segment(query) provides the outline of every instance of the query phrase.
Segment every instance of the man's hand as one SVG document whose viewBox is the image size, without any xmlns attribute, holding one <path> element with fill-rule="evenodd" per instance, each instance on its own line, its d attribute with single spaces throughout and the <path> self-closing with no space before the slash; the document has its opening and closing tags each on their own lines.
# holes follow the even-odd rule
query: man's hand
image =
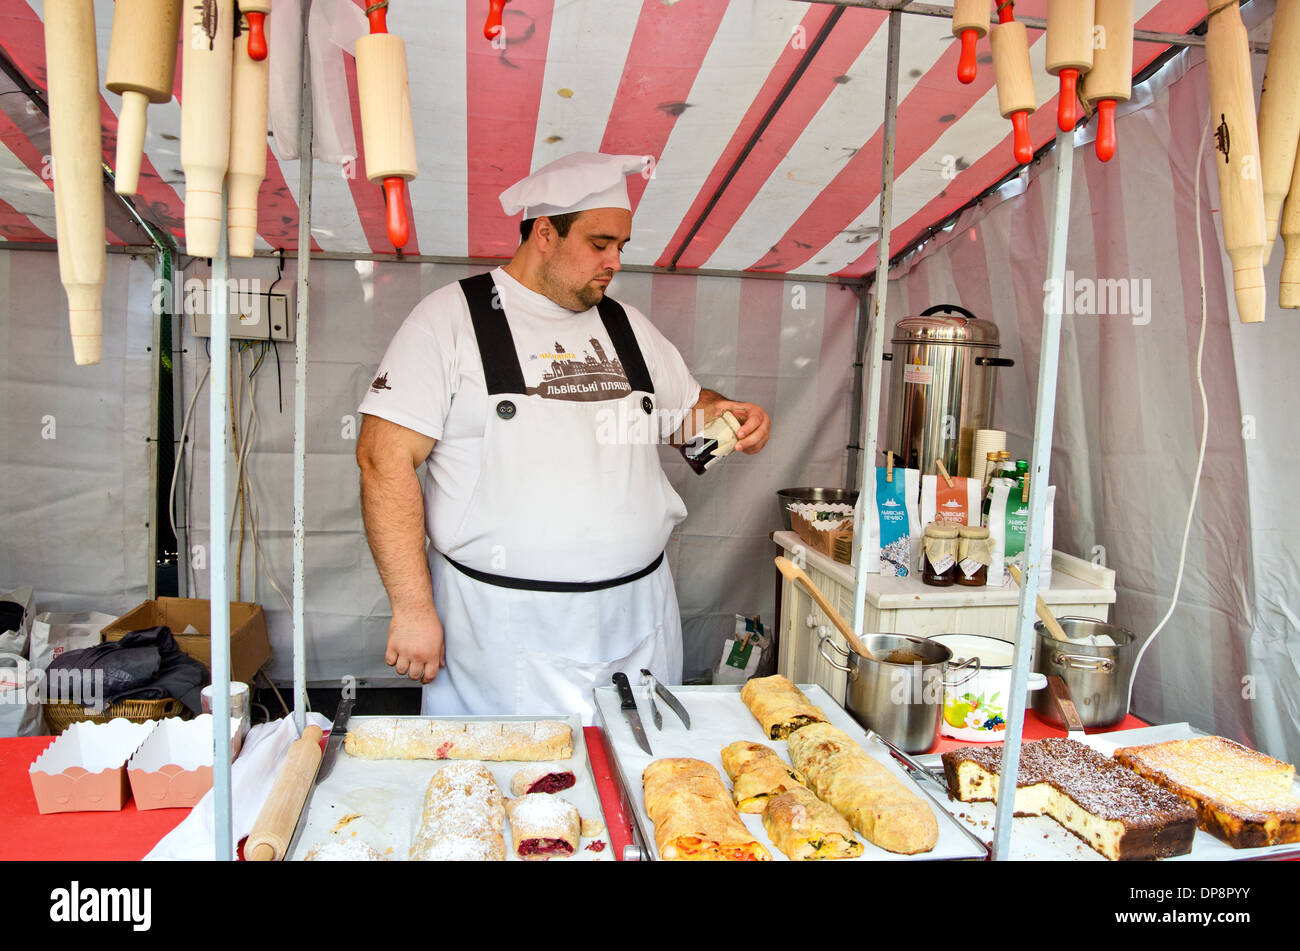
<svg viewBox="0 0 1300 951">
<path fill-rule="evenodd" d="M 737 437 L 736 449 L 749 454 L 757 453 L 764 447 L 770 435 L 771 420 L 766 411 L 756 404 L 729 400 L 714 391 L 702 389 L 694 410 L 696 424 L 694 432 L 698 432 L 706 424 L 729 410 L 742 425 Z"/>
<path fill-rule="evenodd" d="M 424 607 L 400 610 L 395 607 L 389 630 L 385 659 L 387 664 L 394 667 L 397 674 L 425 684 L 432 683 L 441 667 L 445 667 L 444 632 L 434 607 L 432 602 Z"/>
</svg>

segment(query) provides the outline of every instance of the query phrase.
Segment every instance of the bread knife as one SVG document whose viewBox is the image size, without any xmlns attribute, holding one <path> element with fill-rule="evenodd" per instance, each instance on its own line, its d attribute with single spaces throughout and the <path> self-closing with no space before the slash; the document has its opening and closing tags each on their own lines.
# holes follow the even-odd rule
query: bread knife
<svg viewBox="0 0 1300 951">
<path fill-rule="evenodd" d="M 339 704 L 334 720 L 329 733 L 316 778 L 317 783 L 323 781 L 330 773 L 336 760 L 339 748 L 343 745 L 347 732 L 347 726 L 354 703 L 354 699 L 342 699 Z"/>
<path fill-rule="evenodd" d="M 612 679 L 620 697 L 620 707 L 640 747 L 649 755 L 654 755 L 638 712 L 634 695 L 626 674 L 622 672 L 616 672 Z"/>
<path fill-rule="evenodd" d="M 691 727 L 691 722 L 688 714 L 681 702 L 663 685 L 658 681 L 648 669 L 642 668 L 643 683 L 649 683 L 653 692 L 658 694 L 675 714 L 680 718 L 688 731 Z M 652 699 L 652 709 L 655 713 L 656 726 L 661 728 L 661 717 L 658 713 Z"/>
</svg>

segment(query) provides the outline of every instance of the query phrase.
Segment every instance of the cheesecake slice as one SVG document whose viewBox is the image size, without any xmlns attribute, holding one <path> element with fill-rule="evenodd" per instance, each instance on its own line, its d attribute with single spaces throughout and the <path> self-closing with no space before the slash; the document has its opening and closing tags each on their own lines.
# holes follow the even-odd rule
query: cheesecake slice
<svg viewBox="0 0 1300 951">
<path fill-rule="evenodd" d="M 1137 860 L 1161 858 L 1189 853 L 1196 826 L 1196 813 L 1183 800 L 1083 744 L 1054 737 L 1026 744 L 1022 747 L 1014 809 L 1015 816 L 1049 816 L 1109 860 Z M 995 801 L 1000 777 L 1001 747 L 967 747 L 942 754 L 950 795 L 963 802 Z"/>
<path fill-rule="evenodd" d="M 1114 753 L 1116 760 L 1185 800 L 1196 811 L 1199 826 L 1237 849 L 1300 842 L 1300 798 L 1293 793 L 1294 766 L 1222 737 L 1204 736 L 1195 738 L 1119 749 Z"/>
</svg>

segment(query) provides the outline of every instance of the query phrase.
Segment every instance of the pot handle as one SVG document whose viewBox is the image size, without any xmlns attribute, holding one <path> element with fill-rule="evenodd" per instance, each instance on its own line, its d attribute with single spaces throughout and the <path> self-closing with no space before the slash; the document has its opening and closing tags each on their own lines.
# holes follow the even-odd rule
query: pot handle
<svg viewBox="0 0 1300 951">
<path fill-rule="evenodd" d="M 828 644 L 844 657 L 846 658 L 850 657 L 852 652 L 848 649 L 839 645 L 827 635 L 823 634 L 821 638 L 822 643 Z"/>
<path fill-rule="evenodd" d="M 969 681 L 979 673 L 981 665 L 979 657 L 962 660 L 962 661 L 949 667 L 948 671 L 966 670 L 965 676 L 953 682 L 945 678 L 941 681 L 945 687 L 954 687 L 959 686 Z"/>
<path fill-rule="evenodd" d="M 956 312 L 961 314 L 970 320 L 977 320 L 976 316 L 970 311 L 956 304 L 938 304 L 925 309 L 921 312 L 920 316 L 930 316 L 937 313 L 949 313 Z"/>
<path fill-rule="evenodd" d="M 980 356 L 975 358 L 975 366 L 981 366 L 1004 367 L 1010 367 L 1015 365 L 1015 361 L 1009 358 L 987 357 Z"/>
<path fill-rule="evenodd" d="M 833 647 L 842 652 L 848 657 L 848 653 L 834 643 L 829 634 L 825 634 L 821 636 L 818 650 L 823 659 L 831 666 L 836 669 L 850 674 L 851 677 L 856 677 L 856 670 L 839 662 L 828 654 L 825 649 L 828 643 Z"/>
<path fill-rule="evenodd" d="M 1114 663 L 1110 658 L 1066 653 L 1055 653 L 1051 659 L 1054 665 L 1071 669 L 1105 673 L 1113 673 Z"/>
</svg>

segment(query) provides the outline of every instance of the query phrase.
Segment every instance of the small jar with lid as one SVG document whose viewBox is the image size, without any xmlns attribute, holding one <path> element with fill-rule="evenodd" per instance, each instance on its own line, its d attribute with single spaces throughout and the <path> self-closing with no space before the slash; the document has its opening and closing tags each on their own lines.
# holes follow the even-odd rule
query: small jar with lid
<svg viewBox="0 0 1300 951">
<path fill-rule="evenodd" d="M 956 580 L 957 570 L 959 531 L 957 526 L 941 522 L 934 522 L 925 526 L 921 557 L 921 573 L 923 583 L 932 586 L 951 586 Z"/>
<path fill-rule="evenodd" d="M 989 565 L 992 559 L 991 541 L 988 527 L 977 526 L 961 526 L 958 530 L 959 538 L 957 564 L 954 569 L 954 579 L 957 584 L 974 587 L 986 585 Z"/>
</svg>

